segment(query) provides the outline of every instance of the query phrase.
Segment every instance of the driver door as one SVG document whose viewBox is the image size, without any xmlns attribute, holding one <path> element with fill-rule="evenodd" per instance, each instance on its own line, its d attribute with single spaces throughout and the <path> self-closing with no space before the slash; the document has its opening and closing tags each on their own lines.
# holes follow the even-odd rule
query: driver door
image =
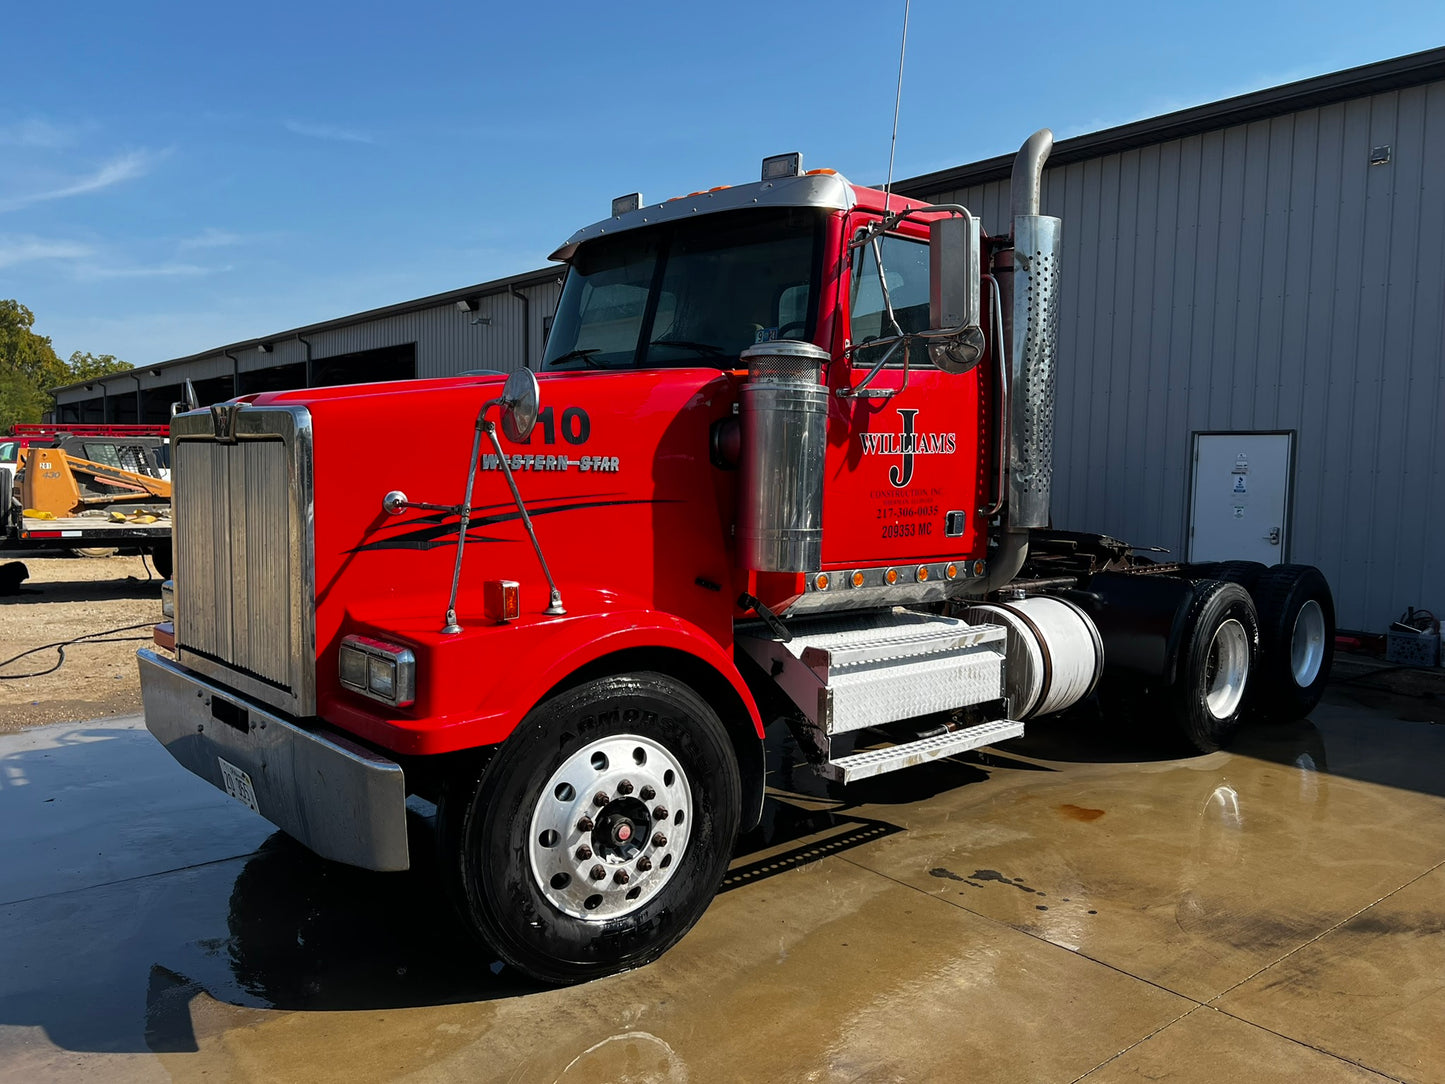
<svg viewBox="0 0 1445 1084">
<path fill-rule="evenodd" d="M 985 412 L 982 384 L 989 369 L 987 360 L 962 376 L 946 374 L 929 363 L 925 344 L 918 340 L 907 352 L 901 346 L 866 386 L 868 391 L 893 393 L 879 399 L 835 392 L 858 389 L 888 347 L 870 345 L 895 334 L 885 312 L 878 255 L 897 322 L 907 332 L 926 330 L 929 322 L 929 253 L 926 227 L 905 222 L 898 232 L 851 251 L 846 275 L 839 277 L 839 304 L 850 349 L 836 371 L 829 415 L 823 528 L 823 566 L 826 571 L 897 566 L 900 583 L 914 582 L 916 566 L 928 562 L 969 560 L 983 556 L 985 537 L 978 521 L 980 508 L 987 504 L 981 434 Z M 877 215 L 857 213 L 849 217 L 848 237 Z"/>
</svg>

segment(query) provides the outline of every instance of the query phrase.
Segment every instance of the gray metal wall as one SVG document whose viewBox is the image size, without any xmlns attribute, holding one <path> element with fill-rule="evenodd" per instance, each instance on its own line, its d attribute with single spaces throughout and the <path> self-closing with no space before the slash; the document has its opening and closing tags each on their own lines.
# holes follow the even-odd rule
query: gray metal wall
<svg viewBox="0 0 1445 1084">
<path fill-rule="evenodd" d="M 1409 604 L 1445 611 L 1445 156 L 1445 81 L 1290 114 L 1050 169 L 1045 177 L 1043 209 L 1064 219 L 1065 248 L 1053 508 L 1055 523 L 1185 552 L 1193 430 L 1296 430 L 1293 510 L 1287 560 L 1320 565 L 1334 586 L 1340 627 L 1381 630 Z M 930 196 L 975 208 L 990 232 L 1007 232 L 1008 183 L 1002 181 Z M 1390 164 L 1369 166 L 1371 148 L 1391 145 Z"/>
</svg>

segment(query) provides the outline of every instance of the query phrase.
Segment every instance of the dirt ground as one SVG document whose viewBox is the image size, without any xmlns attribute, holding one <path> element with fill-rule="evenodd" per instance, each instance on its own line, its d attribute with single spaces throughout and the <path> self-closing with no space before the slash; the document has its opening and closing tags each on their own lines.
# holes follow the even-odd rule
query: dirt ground
<svg viewBox="0 0 1445 1084">
<path fill-rule="evenodd" d="M 32 648 L 128 626 L 149 625 L 160 620 L 160 579 L 139 556 L 114 556 L 106 558 L 16 556 L 0 552 L 0 566 L 15 558 L 24 562 L 30 574 L 17 596 L 0 596 L 0 663 Z M 135 650 L 151 640 L 148 626 L 96 639 L 127 638 L 119 642 L 80 642 L 67 647 L 60 667 L 57 650 L 51 647 L 0 666 L 0 734 L 48 723 L 92 719 L 141 709 Z M 17 675 L 49 671 L 41 676 L 18 679 Z"/>
</svg>

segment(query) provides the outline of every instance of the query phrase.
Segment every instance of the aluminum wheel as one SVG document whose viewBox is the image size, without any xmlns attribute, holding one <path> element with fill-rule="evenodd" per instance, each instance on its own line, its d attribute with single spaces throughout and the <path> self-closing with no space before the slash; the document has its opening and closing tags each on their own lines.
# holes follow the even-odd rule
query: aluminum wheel
<svg viewBox="0 0 1445 1084">
<path fill-rule="evenodd" d="M 1291 638 L 1291 671 L 1296 684 L 1302 688 L 1308 688 L 1316 679 L 1320 671 L 1325 652 L 1326 623 L 1322 609 L 1317 601 L 1310 599 L 1302 605 L 1296 617 Z"/>
<path fill-rule="evenodd" d="M 575 918 L 600 922 L 621 917 L 643 906 L 667 884 L 684 859 L 693 817 L 691 788 L 682 767 L 668 749 L 648 738 L 622 733 L 592 742 L 576 752 L 555 771 L 542 790 L 531 818 L 529 853 L 531 871 L 543 895 L 558 909 Z"/>
<path fill-rule="evenodd" d="M 1205 698 L 1207 709 L 1217 719 L 1227 719 L 1237 711 L 1245 690 L 1249 669 L 1249 637 L 1241 622 L 1232 618 L 1221 623 L 1215 632 L 1210 644 L 1205 683 Z"/>
</svg>

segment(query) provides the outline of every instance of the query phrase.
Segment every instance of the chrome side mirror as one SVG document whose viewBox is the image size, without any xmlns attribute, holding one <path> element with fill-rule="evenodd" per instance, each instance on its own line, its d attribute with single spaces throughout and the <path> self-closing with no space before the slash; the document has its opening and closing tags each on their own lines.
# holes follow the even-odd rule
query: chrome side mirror
<svg viewBox="0 0 1445 1084">
<path fill-rule="evenodd" d="M 505 381 L 499 401 L 501 406 L 501 429 L 511 443 L 523 443 L 527 441 L 538 417 L 540 392 L 539 385 L 534 372 L 526 368 L 513 371 Z"/>
<path fill-rule="evenodd" d="M 930 330 L 934 333 L 928 337 L 929 355 L 935 366 L 945 372 L 959 374 L 970 371 L 982 357 L 986 341 L 981 326 L 981 234 L 978 219 L 965 213 L 937 220 L 930 224 Z"/>
</svg>

